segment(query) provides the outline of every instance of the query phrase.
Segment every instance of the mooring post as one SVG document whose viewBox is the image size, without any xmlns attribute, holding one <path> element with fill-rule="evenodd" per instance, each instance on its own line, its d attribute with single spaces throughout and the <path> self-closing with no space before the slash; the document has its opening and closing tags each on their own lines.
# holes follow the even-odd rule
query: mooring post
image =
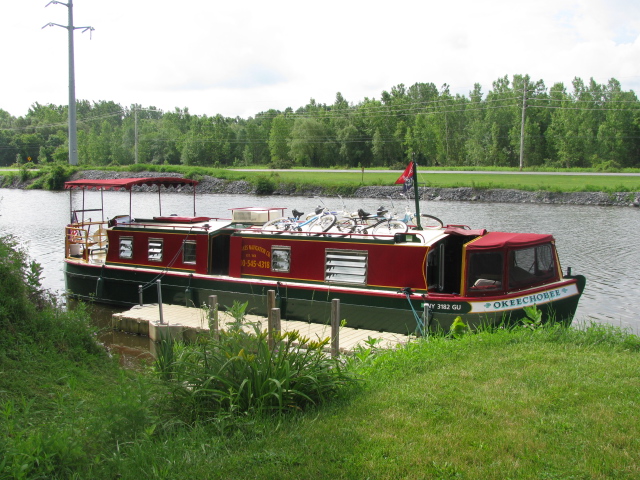
<svg viewBox="0 0 640 480">
<path fill-rule="evenodd" d="M 143 306 L 143 289 L 142 285 L 138 285 L 138 286 L 139 306 Z"/>
<path fill-rule="evenodd" d="M 273 349 L 275 345 L 275 335 L 280 333 L 281 327 L 280 308 L 273 308 L 269 311 L 268 322 L 268 345 L 270 349 Z"/>
<path fill-rule="evenodd" d="M 161 290 L 161 280 L 156 280 L 157 288 L 158 303 L 159 309 L 159 315 L 160 325 L 164 324 L 163 319 L 162 295 Z"/>
<path fill-rule="evenodd" d="M 430 309 L 428 303 L 424 302 L 423 313 L 423 327 L 422 332 L 423 336 L 428 336 L 428 332 L 430 324 Z"/>
<path fill-rule="evenodd" d="M 209 324 L 210 334 L 212 334 L 215 340 L 219 340 L 219 329 L 218 308 L 217 295 L 209 295 Z"/>
<path fill-rule="evenodd" d="M 331 310 L 331 356 L 336 358 L 339 354 L 339 339 L 340 317 L 340 299 L 332 299 Z"/>
</svg>

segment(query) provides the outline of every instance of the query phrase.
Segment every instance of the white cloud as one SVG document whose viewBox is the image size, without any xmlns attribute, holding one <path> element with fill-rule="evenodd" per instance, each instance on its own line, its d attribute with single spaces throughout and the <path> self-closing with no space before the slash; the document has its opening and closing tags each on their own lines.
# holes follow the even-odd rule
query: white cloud
<svg viewBox="0 0 640 480">
<path fill-rule="evenodd" d="M 627 0 L 542 0 L 528 4 L 504 0 L 455 0 L 436 4 L 417 0 L 399 0 L 382 3 L 358 0 L 303 2 L 287 0 L 231 2 L 224 4 L 202 0 L 111 0 L 107 2 L 74 1 L 74 24 L 95 27 L 94 34 L 75 32 L 76 94 L 78 99 L 111 100 L 125 106 L 135 103 L 169 110 L 186 107 L 195 114 L 247 117 L 270 108 L 299 108 L 313 98 L 322 103 L 332 103 L 338 90 L 352 103 L 376 96 L 400 83 L 433 82 L 438 88 L 447 83 L 453 93 L 467 94 L 479 82 L 486 94 L 492 82 L 506 75 L 527 74 L 549 86 L 562 81 L 567 87 L 575 76 L 605 83 L 612 77 L 618 79 L 626 90 L 640 88 L 640 2 Z M 3 2 L 0 8 L 0 40 L 4 51 L 3 73 L 0 77 L 0 108 L 22 117 L 34 102 L 67 104 L 67 31 L 58 27 L 41 29 L 48 21 L 66 25 L 67 7 L 54 4 L 45 9 L 46 0 L 24 0 L 20 2 Z"/>
</svg>

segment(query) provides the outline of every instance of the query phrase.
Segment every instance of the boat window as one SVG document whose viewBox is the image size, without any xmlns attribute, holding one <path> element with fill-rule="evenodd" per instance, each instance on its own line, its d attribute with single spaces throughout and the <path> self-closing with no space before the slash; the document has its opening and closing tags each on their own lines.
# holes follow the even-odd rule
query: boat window
<svg viewBox="0 0 640 480">
<path fill-rule="evenodd" d="M 287 273 L 290 272 L 291 251 L 290 247 L 286 246 L 272 246 L 271 255 L 271 270 L 274 272 L 283 272 Z"/>
<path fill-rule="evenodd" d="M 119 257 L 125 259 L 131 259 L 133 255 L 133 237 L 120 237 L 119 242 Z"/>
<path fill-rule="evenodd" d="M 552 244 L 546 244 L 538 246 L 509 252 L 509 288 L 521 288 L 539 284 L 552 278 L 555 274 L 555 264 Z"/>
<path fill-rule="evenodd" d="M 185 240 L 183 244 L 183 263 L 188 264 L 196 264 L 196 241 L 192 240 Z"/>
<path fill-rule="evenodd" d="M 503 254 L 500 252 L 475 252 L 470 254 L 468 264 L 467 288 L 472 292 L 481 292 L 502 290 L 503 280 Z"/>
<path fill-rule="evenodd" d="M 366 284 L 367 276 L 368 256 L 368 252 L 356 250 L 342 250 L 326 249 L 326 260 L 325 281 L 332 283 L 343 283 L 363 285 Z"/>
<path fill-rule="evenodd" d="M 148 242 L 148 261 L 154 261 L 158 262 L 162 261 L 163 257 L 163 239 L 154 239 L 150 238 Z"/>
</svg>

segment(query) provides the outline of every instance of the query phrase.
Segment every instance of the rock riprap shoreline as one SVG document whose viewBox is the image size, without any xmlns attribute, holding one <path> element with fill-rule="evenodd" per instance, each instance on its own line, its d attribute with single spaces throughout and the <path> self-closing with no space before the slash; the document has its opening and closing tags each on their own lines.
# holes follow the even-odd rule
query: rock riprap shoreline
<svg viewBox="0 0 640 480">
<path fill-rule="evenodd" d="M 593 192 L 571 192 L 567 193 L 538 191 L 525 191 L 513 189 L 480 189 L 468 187 L 448 188 L 420 187 L 420 196 L 423 200 L 434 201 L 453 201 L 499 203 L 536 203 L 607 206 L 640 206 L 640 192 L 623 192 L 615 193 Z M 238 195 L 246 195 L 255 194 L 255 186 L 247 181 L 231 181 L 208 176 L 204 176 L 196 188 L 199 193 Z M 164 176 L 173 177 L 182 177 L 177 173 L 141 172 L 119 172 L 96 170 L 84 170 L 73 175 L 72 179 L 100 179 L 158 177 Z M 400 198 L 403 189 L 397 185 L 391 186 L 367 186 L 358 188 L 352 196 L 356 198 Z M 321 186 L 298 192 L 288 185 L 280 185 L 275 188 L 272 195 L 300 196 L 327 195 L 326 191 Z M 25 188 L 29 185 L 16 183 L 9 188 Z M 142 186 L 140 190 L 149 190 L 150 187 Z"/>
</svg>

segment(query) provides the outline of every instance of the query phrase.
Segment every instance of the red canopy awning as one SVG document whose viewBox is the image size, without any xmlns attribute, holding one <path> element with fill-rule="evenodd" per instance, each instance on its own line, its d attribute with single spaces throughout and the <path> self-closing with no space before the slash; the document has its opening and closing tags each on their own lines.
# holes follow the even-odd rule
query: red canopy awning
<svg viewBox="0 0 640 480">
<path fill-rule="evenodd" d="M 99 180 L 85 179 L 65 182 L 65 189 L 96 189 L 100 190 L 117 189 L 123 188 L 129 190 L 136 185 L 147 185 L 151 186 L 155 185 L 168 187 L 173 186 L 197 185 L 198 181 L 189 179 L 172 177 L 149 177 L 145 178 L 126 178 L 106 180 Z"/>
<path fill-rule="evenodd" d="M 498 232 L 491 232 L 474 240 L 466 245 L 467 251 L 476 250 L 495 250 L 507 248 L 525 248 L 546 243 L 550 243 L 554 241 L 554 237 L 549 234 L 515 233 Z"/>
</svg>

